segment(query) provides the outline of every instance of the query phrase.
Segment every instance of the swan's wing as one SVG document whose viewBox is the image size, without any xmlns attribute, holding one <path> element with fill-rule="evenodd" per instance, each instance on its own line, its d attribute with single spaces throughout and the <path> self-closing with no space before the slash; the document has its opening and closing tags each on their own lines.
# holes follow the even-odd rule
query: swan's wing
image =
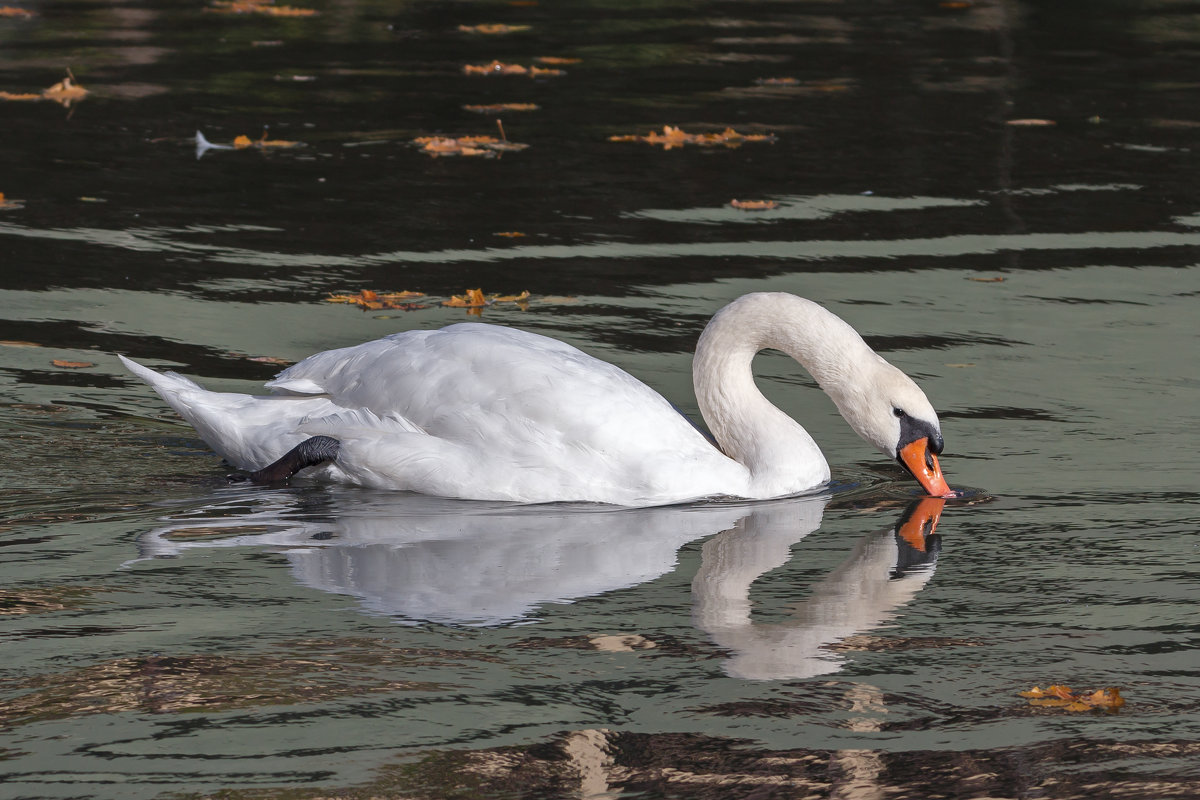
<svg viewBox="0 0 1200 800">
<path fill-rule="evenodd" d="M 277 392 L 328 395 L 336 405 L 351 409 L 365 409 L 380 417 L 402 417 L 432 435 L 454 439 L 556 436 L 583 445 L 597 445 L 596 436 L 609 428 L 634 436 L 690 424 L 660 395 L 624 371 L 557 340 L 514 329 L 465 322 L 436 331 L 410 331 L 352 347 L 317 354 L 284 371 L 266 386 Z M 689 431 L 689 437 L 703 443 L 703 438 Z"/>
<path fill-rule="evenodd" d="M 354 462 L 376 475 L 419 474 L 418 489 L 432 494 L 521 499 L 591 499 L 630 504 L 734 491 L 745 469 L 721 454 L 659 394 L 622 370 L 554 339 L 508 328 L 466 322 L 436 331 L 412 331 L 350 348 L 318 354 L 286 370 L 267 386 L 279 392 L 326 395 L 337 407 L 362 413 L 355 428 L 399 431 L 393 423 L 377 426 L 374 419 L 399 421 L 429 438 L 391 436 L 387 447 L 367 436 L 350 437 L 316 420 L 305 431 L 327 431 L 355 453 Z"/>
</svg>

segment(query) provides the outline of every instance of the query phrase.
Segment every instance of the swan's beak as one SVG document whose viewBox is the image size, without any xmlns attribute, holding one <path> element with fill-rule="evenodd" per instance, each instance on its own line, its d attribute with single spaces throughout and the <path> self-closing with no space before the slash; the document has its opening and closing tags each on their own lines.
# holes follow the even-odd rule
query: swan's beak
<svg viewBox="0 0 1200 800">
<path fill-rule="evenodd" d="M 928 438 L 920 438 L 901 448 L 898 453 L 898 460 L 917 480 L 929 495 L 936 497 L 950 497 L 952 493 L 943 475 L 935 453 L 930 449 Z"/>
<path fill-rule="evenodd" d="M 945 503 L 944 499 L 940 497 L 925 497 L 910 506 L 897 529 L 897 535 L 916 550 L 922 553 L 926 552 L 928 540 L 934 533 Z"/>
</svg>

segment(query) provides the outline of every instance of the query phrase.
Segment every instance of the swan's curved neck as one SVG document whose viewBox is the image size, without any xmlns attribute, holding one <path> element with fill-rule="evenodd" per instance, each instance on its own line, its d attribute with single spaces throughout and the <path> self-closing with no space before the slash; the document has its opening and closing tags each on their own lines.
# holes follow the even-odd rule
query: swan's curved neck
<svg viewBox="0 0 1200 800">
<path fill-rule="evenodd" d="M 830 469 L 815 442 L 801 426 L 769 402 L 755 385 L 751 364 L 756 353 L 767 348 L 782 350 L 801 364 L 838 405 L 863 381 L 863 371 L 881 360 L 847 323 L 815 303 L 789 294 L 763 293 L 747 295 L 725 307 L 714 316 L 699 339 L 693 364 L 695 390 L 701 414 L 724 453 L 749 468 L 753 493 L 788 493 L 828 481 Z"/>
</svg>

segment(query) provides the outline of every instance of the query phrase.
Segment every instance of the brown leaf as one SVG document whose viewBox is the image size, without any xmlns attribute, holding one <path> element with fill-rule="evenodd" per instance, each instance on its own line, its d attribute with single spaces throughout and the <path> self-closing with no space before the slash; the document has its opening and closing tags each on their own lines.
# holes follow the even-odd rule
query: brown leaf
<svg viewBox="0 0 1200 800">
<path fill-rule="evenodd" d="M 354 295 L 332 294 L 325 298 L 326 302 L 353 304 L 367 310 L 414 310 L 425 306 L 406 302 L 425 295 L 420 292 L 411 291 L 389 292 L 380 293 L 365 289 Z"/>
<path fill-rule="evenodd" d="M 719 133 L 689 134 L 677 127 L 667 125 L 663 127 L 662 132 L 652 131 L 645 136 L 632 135 L 610 136 L 608 141 L 639 141 L 661 146 L 666 150 L 686 145 L 738 147 L 745 142 L 774 142 L 777 138 L 772 134 L 760 134 L 742 135 L 730 127 Z"/>
<path fill-rule="evenodd" d="M 310 17 L 318 14 L 317 10 L 284 6 L 273 6 L 273 0 L 214 0 L 211 6 L 204 9 L 206 12 L 232 14 L 257 14 L 280 17 Z"/>
<path fill-rule="evenodd" d="M 771 200 L 742 200 L 734 199 L 729 202 L 732 207 L 743 210 L 752 211 L 767 210 L 777 208 L 778 202 Z"/>
<path fill-rule="evenodd" d="M 464 74 L 489 76 L 494 75 L 527 75 L 533 77 L 561 75 L 565 73 L 561 70 L 533 66 L 528 67 L 518 64 L 510 64 L 494 60 L 488 64 L 478 65 L 464 65 L 462 69 Z"/>
<path fill-rule="evenodd" d="M 1126 704 L 1117 687 L 1107 687 L 1088 694 L 1077 694 L 1066 685 L 1052 685 L 1043 690 L 1035 685 L 1030 691 L 1020 692 L 1021 697 L 1029 698 L 1031 705 L 1050 708 L 1061 708 L 1073 712 L 1089 711 L 1096 709 L 1113 711 Z"/>
<path fill-rule="evenodd" d="M 496 232 L 491 235 L 500 237 L 509 238 L 519 238 L 526 237 L 526 234 L 521 232 L 515 231 L 508 231 L 504 232 Z"/>
<path fill-rule="evenodd" d="M 480 308 L 490 304 L 484 296 L 481 289 L 469 289 L 464 295 L 458 296 L 453 296 L 448 300 L 442 302 L 442 305 L 447 307 Z"/>
<path fill-rule="evenodd" d="M 581 63 L 583 59 L 566 57 L 546 56 L 543 56 L 533 59 L 539 63 L 549 65 L 569 65 Z"/>
<path fill-rule="evenodd" d="M 1001 276 L 996 277 L 968 277 L 969 280 L 977 282 L 990 283 L 1004 282 L 1005 278 Z"/>
<path fill-rule="evenodd" d="M 433 136 L 414 139 L 413 143 L 421 146 L 422 152 L 435 157 L 444 156 L 473 156 L 494 157 L 499 153 L 526 149 L 528 145 L 501 140 L 490 136 L 467 136 L 458 138 Z"/>
<path fill-rule="evenodd" d="M 96 364 L 91 362 L 73 361 L 59 359 L 55 359 L 50 362 L 55 366 L 63 368 L 76 369 L 92 367 L 96 366 Z"/>
<path fill-rule="evenodd" d="M 29 18 L 34 16 L 33 12 L 24 9 L 8 6 L 0 7 L 0 17 L 16 17 Z"/>
<path fill-rule="evenodd" d="M 1024 119 L 1017 119 L 1007 120 L 1006 124 L 1010 126 L 1029 127 L 1037 127 L 1052 126 L 1057 125 L 1055 121 L 1044 119 L 1026 118 Z"/>
<path fill-rule="evenodd" d="M 20 340 L 0 340 L 0 346 L 27 348 L 32 348 L 41 347 L 44 345 L 32 342 Z"/>
<path fill-rule="evenodd" d="M 68 76 L 42 92 L 44 98 L 67 105 L 81 99 L 89 94 L 88 90 L 72 82 L 72 78 Z"/>
<path fill-rule="evenodd" d="M 1099 690 L 1084 698 L 1084 702 L 1097 707 L 1118 708 L 1124 705 L 1125 701 L 1121 696 L 1117 687 L 1108 687 Z"/>
<path fill-rule="evenodd" d="M 38 101 L 46 98 L 41 93 L 12 93 L 5 91 L 0 91 L 0 99 L 12 101 Z"/>
<path fill-rule="evenodd" d="M 476 33 L 490 35 L 498 35 L 526 31 L 530 30 L 531 26 L 527 25 L 485 24 L 473 25 L 475 26 L 459 25 L 457 30 L 467 33 Z"/>
</svg>

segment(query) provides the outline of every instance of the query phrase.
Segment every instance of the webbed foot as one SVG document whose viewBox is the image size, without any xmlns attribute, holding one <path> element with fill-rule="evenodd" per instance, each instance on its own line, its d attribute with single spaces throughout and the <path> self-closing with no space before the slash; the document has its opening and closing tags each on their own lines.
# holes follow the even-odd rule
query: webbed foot
<svg viewBox="0 0 1200 800">
<path fill-rule="evenodd" d="M 285 482 L 302 469 L 334 460 L 338 455 L 340 444 L 338 440 L 328 436 L 316 436 L 303 441 L 276 461 L 260 470 L 251 472 L 247 475 L 230 475 L 228 480 L 236 482 L 249 481 L 258 484 L 272 484 Z"/>
</svg>

